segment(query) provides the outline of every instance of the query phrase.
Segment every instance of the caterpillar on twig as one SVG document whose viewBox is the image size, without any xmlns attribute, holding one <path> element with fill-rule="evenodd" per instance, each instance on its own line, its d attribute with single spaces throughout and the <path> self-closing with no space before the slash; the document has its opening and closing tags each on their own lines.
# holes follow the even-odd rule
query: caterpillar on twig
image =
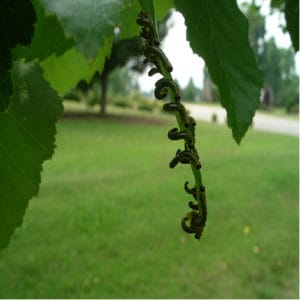
<svg viewBox="0 0 300 300">
<path fill-rule="evenodd" d="M 155 24 L 152 23 L 146 12 L 140 12 L 137 19 L 137 23 L 141 26 L 140 34 L 143 39 L 143 51 L 145 56 L 144 63 L 150 63 L 154 65 L 147 74 L 151 76 L 158 73 L 163 77 L 157 81 L 155 85 L 154 94 L 157 99 L 161 100 L 166 98 L 169 94 L 170 102 L 163 105 L 163 109 L 168 112 L 174 112 L 176 116 L 179 128 L 172 128 L 168 133 L 168 138 L 174 141 L 179 140 L 184 140 L 184 150 L 177 150 L 175 156 L 169 163 L 170 168 L 176 167 L 178 163 L 185 164 L 190 164 L 195 178 L 195 183 L 194 187 L 190 188 L 187 181 L 184 186 L 186 192 L 192 195 L 197 202 L 190 201 L 188 205 L 192 210 L 182 219 L 181 224 L 184 231 L 188 233 L 193 233 L 196 239 L 200 239 L 206 222 L 207 214 L 205 191 L 202 181 L 200 170 L 201 166 L 198 153 L 195 147 L 195 127 L 196 123 L 194 119 L 188 115 L 185 108 L 180 102 L 181 99 L 179 89 L 177 85 L 170 75 L 173 69 L 173 67 L 164 53 L 159 47 L 160 44 Z"/>
</svg>

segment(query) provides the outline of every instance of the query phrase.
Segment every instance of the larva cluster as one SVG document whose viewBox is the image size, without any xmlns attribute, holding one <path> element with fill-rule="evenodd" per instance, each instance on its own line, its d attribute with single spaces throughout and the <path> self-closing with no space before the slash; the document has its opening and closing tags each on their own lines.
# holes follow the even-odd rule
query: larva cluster
<svg viewBox="0 0 300 300">
<path fill-rule="evenodd" d="M 171 99 L 171 103 L 165 103 L 163 107 L 165 111 L 176 113 L 182 125 L 180 129 L 176 128 L 172 128 L 168 133 L 169 140 L 184 140 L 184 150 L 177 150 L 175 156 L 169 163 L 169 168 L 174 168 L 178 163 L 191 165 L 195 178 L 195 186 L 190 188 L 187 181 L 184 186 L 185 191 L 193 196 L 197 203 L 190 201 L 189 206 L 192 210 L 181 221 L 182 227 L 185 232 L 194 234 L 196 239 L 200 239 L 206 222 L 207 214 L 205 191 L 205 187 L 203 186 L 200 171 L 201 165 L 197 151 L 195 147 L 195 127 L 196 123 L 194 119 L 188 115 L 185 108 L 180 102 L 180 93 L 177 85 L 170 75 L 173 69 L 171 64 L 164 53 L 159 47 L 160 43 L 155 26 L 151 21 L 146 12 L 140 12 L 137 19 L 137 24 L 141 26 L 140 34 L 143 39 L 143 51 L 145 56 L 144 63 L 150 63 L 154 65 L 148 73 L 149 76 L 160 73 L 163 77 L 156 82 L 154 93 L 156 98 L 160 100 L 164 99 L 169 95 Z"/>
</svg>

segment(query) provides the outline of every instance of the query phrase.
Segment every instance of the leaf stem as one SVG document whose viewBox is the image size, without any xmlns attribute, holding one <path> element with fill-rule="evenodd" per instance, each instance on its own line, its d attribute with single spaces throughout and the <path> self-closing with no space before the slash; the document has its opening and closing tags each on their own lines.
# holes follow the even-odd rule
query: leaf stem
<svg viewBox="0 0 300 300">
<path fill-rule="evenodd" d="M 201 207 L 200 198 L 200 187 L 204 185 L 203 184 L 202 177 L 200 169 L 197 169 L 195 165 L 191 163 L 191 169 L 193 173 L 195 181 L 196 188 L 196 192 L 197 200 L 199 207 Z M 175 111 L 175 116 L 177 121 L 178 127 L 179 127 L 181 131 L 188 131 L 188 133 L 192 134 L 192 132 L 190 132 L 190 129 L 185 127 L 184 125 L 184 121 L 179 113 L 180 112 Z M 163 77 L 165 78 L 173 81 L 173 79 L 172 74 L 165 70 L 164 66 L 160 62 L 160 69 L 161 67 Z M 172 103 L 176 103 L 174 91 L 171 89 L 169 89 L 169 95 L 171 104 Z"/>
</svg>

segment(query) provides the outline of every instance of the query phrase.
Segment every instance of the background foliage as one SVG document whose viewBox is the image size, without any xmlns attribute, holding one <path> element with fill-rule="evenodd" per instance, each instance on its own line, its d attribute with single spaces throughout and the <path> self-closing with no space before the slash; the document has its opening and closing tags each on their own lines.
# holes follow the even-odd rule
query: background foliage
<svg viewBox="0 0 300 300">
<path fill-rule="evenodd" d="M 16 1 L 7 0 L 0 3 L 2 28 L 8 28 L 2 32 L 1 41 L 0 115 L 1 127 L 0 157 L 1 225 L 0 234 L 1 248 L 5 247 L 16 227 L 21 224 L 29 199 L 38 192 L 42 162 L 51 157 L 54 150 L 55 124 L 62 109 L 59 98 L 73 87 L 81 78 L 90 81 L 95 71 L 102 73 L 107 59 L 111 54 L 115 29 L 119 29 L 121 38 L 131 38 L 139 34 L 135 21 L 140 5 L 137 0 L 120 0 L 112 1 L 80 0 L 72 1 L 64 0 Z M 262 81 L 248 38 L 248 23 L 234 0 L 224 2 L 215 0 L 205 0 L 190 2 L 181 0 L 169 1 L 152 1 L 156 19 L 161 20 L 170 8 L 174 7 L 184 15 L 190 42 L 194 52 L 203 57 L 213 80 L 218 86 L 222 104 L 228 112 L 228 124 L 235 140 L 239 143 L 250 125 L 258 102 Z M 290 0 L 282 4 L 287 16 L 287 29 L 291 32 L 296 48 L 297 16 L 298 11 L 294 1 Z M 233 56 L 232 49 L 239 49 Z"/>
</svg>

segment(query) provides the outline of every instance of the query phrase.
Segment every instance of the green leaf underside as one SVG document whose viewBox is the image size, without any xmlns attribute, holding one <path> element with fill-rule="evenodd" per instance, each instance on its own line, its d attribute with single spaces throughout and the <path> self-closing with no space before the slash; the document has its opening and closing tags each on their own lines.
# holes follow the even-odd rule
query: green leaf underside
<svg viewBox="0 0 300 300">
<path fill-rule="evenodd" d="M 43 78 L 41 68 L 33 63 L 25 64 L 18 60 L 14 65 L 11 72 L 14 89 L 14 93 L 11 99 L 10 105 L 7 111 L 0 113 L 0 215 L 0 250 L 6 247 L 15 229 L 21 225 L 28 202 L 33 196 L 37 195 L 41 178 L 40 174 L 42 170 L 42 163 L 53 155 L 56 129 L 55 124 L 62 111 L 62 107 L 61 100 L 56 93 Z"/>
<path fill-rule="evenodd" d="M 107 39 L 112 38 L 114 27 L 118 24 L 122 10 L 128 6 L 131 0 L 71 0 L 40 0 L 43 6 L 47 12 L 55 15 L 59 20 L 67 36 L 73 38 L 79 51 L 83 53 L 87 58 L 92 59 L 97 55 L 99 49 L 104 47 Z"/>
<path fill-rule="evenodd" d="M 74 41 L 71 39 L 66 37 L 63 29 L 61 25 L 55 16 L 51 15 L 46 15 L 44 9 L 41 4 L 39 0 L 32 0 L 35 10 L 37 14 L 37 22 L 35 25 L 35 31 L 31 43 L 28 47 L 18 46 L 13 52 L 15 58 L 25 58 L 27 62 L 36 58 L 40 61 L 53 54 L 56 54 L 57 56 L 61 55 L 68 49 L 74 46 Z"/>
<path fill-rule="evenodd" d="M 40 64 L 44 70 L 44 77 L 56 91 L 63 95 L 67 92 L 73 87 L 82 79 L 83 79 L 89 82 L 96 71 L 101 72 L 104 66 L 105 58 L 110 55 L 111 48 L 112 44 L 112 40 L 107 40 L 103 47 L 99 51 L 95 58 L 90 61 L 81 53 L 74 47 L 66 51 L 62 56 L 58 57 L 52 55 L 42 62 Z"/>
<path fill-rule="evenodd" d="M 126 39 L 131 38 L 138 35 L 139 33 L 139 28 L 136 23 L 136 19 L 138 14 L 141 10 L 140 5 L 138 0 L 132 0 L 128 6 L 122 10 L 118 24 L 118 28 L 120 29 L 119 39 Z"/>
<path fill-rule="evenodd" d="M 298 0 L 288 0 L 286 1 L 285 10 L 285 15 L 287 26 L 287 28 L 290 34 L 294 49 L 297 51 L 299 50 L 299 4 Z"/>
<path fill-rule="evenodd" d="M 250 46 L 248 38 L 248 24 L 246 19 L 239 9 L 234 0 L 221 1 L 217 0 L 204 0 L 194 1 L 174 0 L 177 9 L 184 15 L 187 28 L 187 36 L 193 51 L 201 56 L 205 61 L 208 67 L 212 80 L 217 84 L 220 93 L 222 106 L 226 109 L 228 118 L 228 125 L 232 130 L 233 138 L 239 143 L 251 124 L 255 111 L 259 105 L 259 100 L 262 83 L 262 77 L 261 73 L 258 69 L 254 54 Z"/>
<path fill-rule="evenodd" d="M 33 34 L 34 30 L 33 25 L 36 20 L 36 14 L 30 0 L 2 0 L 0 4 L 0 25 L 2 29 L 0 40 L 0 112 L 6 110 L 9 105 L 9 98 L 13 91 L 9 69 L 10 70 L 12 66 L 12 55 L 11 50 L 19 44 L 28 45 Z"/>
<path fill-rule="evenodd" d="M 158 0 L 153 0 L 154 7 L 155 11 L 156 20 L 159 21 L 165 18 L 166 15 L 170 9 L 174 8 L 174 1 L 172 0 L 162 0 L 164 1 Z"/>
</svg>

